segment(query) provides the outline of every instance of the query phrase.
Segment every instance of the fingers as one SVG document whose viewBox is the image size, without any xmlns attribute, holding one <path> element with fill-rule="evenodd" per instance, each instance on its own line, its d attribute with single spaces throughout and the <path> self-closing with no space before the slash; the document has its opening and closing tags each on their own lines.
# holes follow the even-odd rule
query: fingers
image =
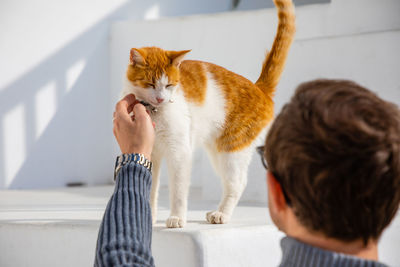
<svg viewBox="0 0 400 267">
<path fill-rule="evenodd" d="M 137 101 L 139 100 L 135 100 L 135 102 L 130 105 L 129 105 L 127 109 L 128 113 L 131 113 L 132 112 L 135 105 L 141 102 Z"/>
<path fill-rule="evenodd" d="M 129 121 L 130 123 L 134 121 L 139 122 L 151 121 L 150 115 L 149 111 L 145 107 L 145 106 L 140 103 L 132 93 L 126 96 L 116 104 L 116 110 L 113 115 L 114 119 L 114 126 L 117 126 L 118 123 L 124 121 L 127 123 Z M 130 113 L 133 112 L 133 115 Z M 155 127 L 155 125 L 152 126 Z"/>
<path fill-rule="evenodd" d="M 139 102 L 133 94 L 128 94 L 130 95 L 127 95 L 121 100 L 116 104 L 116 112 L 125 113 L 130 113 L 132 110 L 134 105 L 138 102 Z M 128 110 L 131 109 L 130 111 Z"/>
<path fill-rule="evenodd" d="M 131 120 L 134 121 L 135 121 L 135 114 L 131 115 Z M 154 121 L 152 121 L 153 128 L 155 129 L 155 125 L 156 125 Z M 148 110 L 146 108 L 146 112 L 150 117 L 150 114 Z"/>
<path fill-rule="evenodd" d="M 129 94 L 125 96 L 121 101 L 126 101 L 128 104 L 128 106 L 132 104 L 137 101 L 138 101 L 135 96 L 134 94 Z"/>
<path fill-rule="evenodd" d="M 144 106 L 142 104 L 138 103 L 139 104 L 134 105 L 133 110 L 136 119 L 141 118 L 147 118 L 149 117 L 149 113 L 148 112 Z"/>
<path fill-rule="evenodd" d="M 133 94 L 128 94 L 130 95 L 127 95 L 121 100 L 116 104 L 116 106 L 114 114 L 114 118 L 120 118 L 124 120 L 129 120 L 131 119 L 129 113 L 131 113 L 135 104 L 139 103 L 139 102 Z"/>
</svg>

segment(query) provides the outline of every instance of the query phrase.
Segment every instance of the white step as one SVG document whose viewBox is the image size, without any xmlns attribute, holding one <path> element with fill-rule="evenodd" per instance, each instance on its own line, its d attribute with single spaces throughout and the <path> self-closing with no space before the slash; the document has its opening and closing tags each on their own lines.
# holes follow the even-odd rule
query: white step
<svg viewBox="0 0 400 267">
<path fill-rule="evenodd" d="M 0 191 L 0 267 L 39 266 L 43 267 L 52 266 L 64 267 L 77 266 L 92 266 L 98 229 L 106 204 L 113 189 L 112 186 L 76 188 L 53 190 Z M 196 199 L 196 190 L 193 190 L 187 226 L 183 229 L 166 229 L 164 225 L 168 212 L 165 205 L 165 193 L 162 199 L 158 223 L 154 225 L 152 249 L 157 267 L 178 267 L 247 266 L 277 266 L 281 256 L 279 241 L 283 234 L 277 231 L 276 227 L 271 224 L 267 208 L 241 205 L 236 210 L 231 223 L 224 225 L 209 225 L 204 220 L 206 211 L 214 208 L 215 203 L 202 203 Z M 385 234 L 380 245 L 380 258 L 393 266 L 400 266 L 400 256 L 397 251 L 400 244 L 400 220 L 399 215 L 396 220 Z"/>
</svg>

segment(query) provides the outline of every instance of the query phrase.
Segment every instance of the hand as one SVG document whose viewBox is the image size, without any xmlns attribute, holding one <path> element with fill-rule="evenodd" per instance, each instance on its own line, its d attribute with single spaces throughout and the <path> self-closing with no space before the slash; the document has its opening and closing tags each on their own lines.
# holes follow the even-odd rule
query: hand
<svg viewBox="0 0 400 267">
<path fill-rule="evenodd" d="M 151 161 L 151 155 L 154 143 L 155 135 L 154 129 L 155 125 L 152 121 L 144 106 L 137 101 L 133 93 L 126 96 L 116 104 L 113 121 L 114 124 L 113 131 L 115 137 L 123 154 L 138 153 L 144 154 L 147 159 Z M 133 111 L 133 116 L 128 115 Z"/>
</svg>

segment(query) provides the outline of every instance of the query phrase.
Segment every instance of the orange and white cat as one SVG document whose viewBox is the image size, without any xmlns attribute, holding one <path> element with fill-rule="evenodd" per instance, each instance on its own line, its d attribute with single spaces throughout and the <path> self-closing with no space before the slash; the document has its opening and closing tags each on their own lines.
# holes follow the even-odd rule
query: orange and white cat
<svg viewBox="0 0 400 267">
<path fill-rule="evenodd" d="M 206 62 L 182 59 L 190 51 L 166 51 L 156 47 L 132 48 L 130 52 L 130 62 L 128 66 L 122 96 L 132 93 L 138 98 L 156 108 L 158 112 L 152 112 L 151 115 L 156 124 L 156 140 L 152 155 L 153 169 L 153 177 L 151 195 L 151 204 L 153 223 L 156 219 L 161 159 L 165 158 L 168 168 L 170 204 L 171 211 L 166 223 L 167 227 L 175 228 L 184 226 L 186 222 L 187 206 L 193 153 L 196 147 L 201 145 L 206 149 L 217 174 L 221 177 L 223 186 L 223 195 L 218 209 L 207 213 L 206 218 L 208 222 L 219 224 L 228 222 L 239 200 L 247 182 L 247 171 L 257 138 L 264 138 L 266 130 L 273 117 L 274 104 L 272 97 L 283 70 L 287 55 L 295 34 L 295 22 L 294 7 L 291 0 L 274 0 L 279 16 L 278 30 L 271 50 L 264 61 L 260 77 L 255 84 L 245 78 L 222 67 Z"/>
</svg>

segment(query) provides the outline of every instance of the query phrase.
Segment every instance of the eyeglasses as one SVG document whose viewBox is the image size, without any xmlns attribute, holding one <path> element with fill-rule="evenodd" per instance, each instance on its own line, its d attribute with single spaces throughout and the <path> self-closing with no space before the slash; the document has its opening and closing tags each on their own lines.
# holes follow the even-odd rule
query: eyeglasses
<svg viewBox="0 0 400 267">
<path fill-rule="evenodd" d="M 260 146 L 256 147 L 256 149 L 261 158 L 262 163 L 265 169 L 268 170 L 268 164 L 265 158 L 265 146 Z"/>
<path fill-rule="evenodd" d="M 265 158 L 265 146 L 258 146 L 256 149 L 261 158 L 262 163 L 266 170 L 268 170 L 268 164 Z M 281 186 L 282 191 L 286 202 L 290 207 L 291 205 L 291 201 L 289 197 L 286 192 L 286 191 L 283 186 L 280 178 L 274 172 L 270 171 L 274 176 L 277 181 L 278 181 Z"/>
</svg>

